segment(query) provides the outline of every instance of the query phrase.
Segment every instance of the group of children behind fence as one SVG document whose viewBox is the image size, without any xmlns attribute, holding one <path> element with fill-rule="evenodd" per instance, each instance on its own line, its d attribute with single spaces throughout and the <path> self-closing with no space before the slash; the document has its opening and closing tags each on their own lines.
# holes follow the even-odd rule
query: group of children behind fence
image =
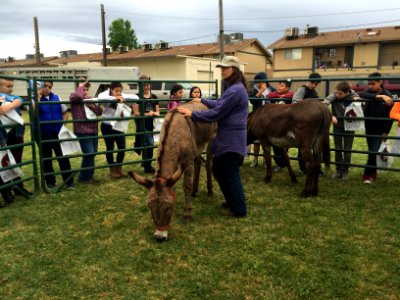
<svg viewBox="0 0 400 300">
<path fill-rule="evenodd" d="M 322 102 L 332 107 L 333 136 L 335 148 L 335 164 L 336 172 L 332 177 L 345 180 L 348 178 L 349 168 L 351 164 L 351 154 L 354 138 L 355 131 L 345 129 L 345 121 L 349 116 L 345 114 L 349 105 L 362 99 L 363 112 L 365 119 L 365 125 L 366 139 L 368 147 L 368 158 L 366 166 L 364 170 L 363 181 L 366 184 L 371 184 L 377 177 L 377 154 L 381 145 L 383 138 L 389 134 L 392 125 L 392 121 L 387 119 L 390 117 L 400 122 L 400 104 L 396 104 L 392 109 L 393 102 L 391 93 L 384 88 L 381 80 L 382 74 L 375 72 L 368 76 L 368 84 L 369 88 L 358 95 L 355 91 L 351 89 L 348 82 L 342 81 L 337 84 L 334 92 L 326 97 Z M 268 103 L 279 103 L 283 104 L 295 103 L 308 99 L 319 99 L 316 88 L 321 81 L 321 76 L 317 73 L 311 73 L 307 82 L 296 90 L 295 94 L 289 91 L 291 84 L 290 80 L 278 82 L 277 90 L 267 82 L 267 77 L 265 73 L 261 72 L 254 77 L 255 82 L 254 89 L 250 95 L 250 100 L 253 105 L 253 111 Z M 277 172 L 286 166 L 283 157 L 283 149 L 273 146 L 274 152 L 274 159 L 277 166 L 273 169 Z M 251 165 L 252 167 L 257 166 L 260 146 L 256 143 L 254 146 L 254 153 L 255 157 Z M 306 173 L 306 167 L 299 151 L 298 152 L 299 169 L 302 173 Z M 264 98 L 259 100 L 256 98 Z"/>
<path fill-rule="evenodd" d="M 142 166 L 145 173 L 155 173 L 152 164 L 154 146 L 153 127 L 153 119 L 160 116 L 160 110 L 156 95 L 151 92 L 150 78 L 144 75 L 139 78 L 145 81 L 143 85 L 143 103 L 136 102 L 132 105 L 125 100 L 139 100 L 139 94 L 135 95 L 124 94 L 122 84 L 118 82 L 111 82 L 109 89 L 98 95 L 98 101 L 105 101 L 100 105 L 89 100 L 93 99 L 89 93 L 90 83 L 86 81 L 79 83 L 75 91 L 70 95 L 71 111 L 72 118 L 77 121 L 73 123 L 73 132 L 78 138 L 80 148 L 83 154 L 78 179 L 79 183 L 88 184 L 99 182 L 94 178 L 95 166 L 95 157 L 98 153 L 98 124 L 97 117 L 102 116 L 100 129 L 106 145 L 105 155 L 110 171 L 109 175 L 113 178 L 119 178 L 127 176 L 122 170 L 126 147 L 126 139 L 125 132 L 114 129 L 113 125 L 119 118 L 116 114 L 119 105 L 123 105 L 129 112 L 133 110 L 136 127 L 135 142 L 133 148 L 143 159 Z M 46 188 L 50 190 L 57 187 L 56 178 L 53 166 L 53 151 L 56 156 L 64 183 L 63 185 L 68 189 L 74 189 L 74 179 L 69 158 L 63 154 L 59 134 L 64 123 L 68 119 L 67 106 L 61 103 L 62 99 L 53 92 L 53 81 L 38 82 L 37 88 L 38 94 L 37 98 L 41 105 L 37 105 L 32 101 L 33 109 L 37 109 L 38 120 L 34 120 L 32 129 L 35 133 L 36 142 L 40 145 L 43 157 L 43 171 Z M 23 99 L 12 95 L 13 80 L 0 79 L 0 115 L 7 113 L 11 109 L 18 109 L 23 103 Z M 0 131 L 0 147 L 23 144 L 24 126 L 17 126 L 8 132 L 1 126 Z M 14 195 L 31 196 L 32 192 L 27 191 L 21 182 L 12 187 L 1 188 L 1 192 L 4 202 L 0 206 L 3 207 L 10 204 L 14 201 Z M 184 90 L 182 85 L 176 84 L 171 88 L 170 97 L 167 106 L 169 111 L 180 105 L 180 101 L 184 96 Z M 22 162 L 22 146 L 10 150 L 17 164 Z M 189 98 L 201 98 L 201 91 L 199 87 L 192 87 Z M 5 184 L 0 178 L 0 187 Z M 1 104 L 8 101 L 10 105 L 1 105 Z M 41 131 L 37 130 L 39 125 Z M 141 118 L 144 114 L 145 118 Z"/>
</svg>

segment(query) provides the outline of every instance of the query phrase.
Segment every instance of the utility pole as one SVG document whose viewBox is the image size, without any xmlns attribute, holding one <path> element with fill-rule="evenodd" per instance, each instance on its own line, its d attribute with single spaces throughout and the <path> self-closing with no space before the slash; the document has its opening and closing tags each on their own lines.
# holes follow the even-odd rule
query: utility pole
<svg viewBox="0 0 400 300">
<path fill-rule="evenodd" d="M 105 5 L 101 4 L 101 18 L 102 36 L 102 41 L 103 49 L 102 47 L 103 57 L 102 64 L 105 68 L 107 65 L 107 53 L 106 42 L 106 38 L 105 19 L 105 15 L 104 6 Z"/>
<path fill-rule="evenodd" d="M 39 65 L 41 64 L 40 51 L 39 41 L 39 37 L 38 22 L 37 17 L 34 17 L 34 25 L 35 43 L 35 50 L 36 64 Z"/>
<path fill-rule="evenodd" d="M 225 55 L 224 50 L 224 33 L 223 14 L 223 0 L 219 0 L 219 33 L 220 51 L 220 60 L 222 60 Z"/>
</svg>

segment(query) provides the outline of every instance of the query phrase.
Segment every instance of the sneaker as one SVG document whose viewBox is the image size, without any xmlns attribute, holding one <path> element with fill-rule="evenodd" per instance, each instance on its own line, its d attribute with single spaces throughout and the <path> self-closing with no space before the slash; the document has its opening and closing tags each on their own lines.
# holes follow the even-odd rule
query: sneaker
<svg viewBox="0 0 400 300">
<path fill-rule="evenodd" d="M 55 184 L 46 184 L 48 189 L 51 190 L 57 188 L 57 185 Z"/>
<path fill-rule="evenodd" d="M 225 209 L 229 209 L 230 207 L 228 203 L 227 202 L 223 202 L 221 205 L 221 207 Z"/>
<path fill-rule="evenodd" d="M 282 171 L 284 167 L 276 166 L 275 166 L 273 170 L 276 174 L 277 173 L 282 172 Z"/>
<path fill-rule="evenodd" d="M 342 174 L 340 172 L 337 172 L 331 176 L 333 177 L 331 178 L 338 179 L 342 178 Z"/>
<path fill-rule="evenodd" d="M 3 208 L 10 204 L 14 202 L 14 197 L 10 189 L 6 189 L 1 192 L 4 202 L 0 207 Z"/>
<path fill-rule="evenodd" d="M 372 184 L 372 181 L 369 179 L 364 179 L 363 182 L 365 184 Z"/>
<path fill-rule="evenodd" d="M 258 160 L 254 159 L 252 163 L 251 162 L 250 167 L 252 167 L 253 168 L 258 166 Z"/>
<path fill-rule="evenodd" d="M 67 184 L 66 187 L 67 190 L 75 190 L 75 186 L 74 183 L 70 183 L 72 184 Z"/>
<path fill-rule="evenodd" d="M 78 179 L 79 183 L 86 184 L 98 184 L 99 182 L 100 181 L 94 178 L 90 178 L 92 179 L 86 180 Z"/>
<path fill-rule="evenodd" d="M 242 218 L 246 217 L 246 214 L 241 214 L 232 212 L 229 208 L 229 210 L 226 210 L 224 213 L 225 216 L 235 218 Z"/>
<path fill-rule="evenodd" d="M 13 187 L 14 194 L 17 196 L 32 196 L 33 194 L 33 193 L 27 190 L 23 187 L 15 187 L 14 189 Z"/>
</svg>

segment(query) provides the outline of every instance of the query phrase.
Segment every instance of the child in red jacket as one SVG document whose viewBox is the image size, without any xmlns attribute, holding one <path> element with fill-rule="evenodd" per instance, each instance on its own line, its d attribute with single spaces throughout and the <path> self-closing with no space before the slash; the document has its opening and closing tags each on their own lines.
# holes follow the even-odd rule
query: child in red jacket
<svg viewBox="0 0 400 300">
<path fill-rule="evenodd" d="M 277 90 L 275 91 L 270 92 L 267 97 L 270 99 L 277 98 L 286 99 L 290 99 L 290 101 L 285 102 L 287 101 L 272 100 L 271 103 L 291 103 L 291 99 L 292 99 L 294 94 L 291 90 L 290 92 L 291 82 L 290 80 L 285 80 L 287 81 L 281 81 L 278 83 Z"/>
</svg>

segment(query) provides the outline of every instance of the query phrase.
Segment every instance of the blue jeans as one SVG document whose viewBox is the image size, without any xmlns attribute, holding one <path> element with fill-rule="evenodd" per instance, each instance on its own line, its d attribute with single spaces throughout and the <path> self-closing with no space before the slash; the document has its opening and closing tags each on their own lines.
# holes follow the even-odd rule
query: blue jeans
<svg viewBox="0 0 400 300">
<path fill-rule="evenodd" d="M 101 131 L 105 141 L 107 151 L 113 151 L 114 149 L 114 143 L 116 143 L 118 148 L 118 150 L 125 150 L 126 148 L 126 139 L 124 133 L 114 130 L 111 125 L 103 123 L 101 123 Z M 122 163 L 124 159 L 125 153 L 125 151 L 120 151 L 117 153 L 116 162 L 118 163 Z M 109 152 L 111 153 L 106 153 L 106 157 L 108 165 L 109 164 L 114 164 L 114 157 L 113 153 Z M 117 134 L 120 136 L 111 137 L 107 137 L 107 135 L 115 135 Z"/>
<path fill-rule="evenodd" d="M 67 171 L 67 172 L 60 174 L 67 185 L 73 185 L 73 180 L 70 162 L 68 156 L 64 156 L 59 141 L 54 141 L 56 142 L 44 143 L 42 145 L 42 152 L 43 158 L 52 158 L 53 151 L 58 158 L 57 160 L 61 171 Z M 43 173 L 49 173 L 44 176 L 47 185 L 56 185 L 56 178 L 54 174 L 55 173 L 53 167 L 52 160 L 43 160 Z M 58 140 L 58 133 L 48 133 L 42 132 L 42 141 L 51 140 Z"/>
<path fill-rule="evenodd" d="M 79 178 L 77 178 L 81 181 L 88 181 L 92 179 L 93 179 L 94 170 L 95 162 L 95 156 L 97 152 L 98 146 L 98 135 L 96 134 L 78 134 L 77 132 L 76 136 L 80 138 L 81 137 L 92 137 L 94 138 L 79 140 L 79 141 L 83 154 L 89 154 L 91 155 L 86 155 L 82 157 L 81 168 L 87 168 L 92 167 L 91 169 L 83 170 L 80 171 Z"/>
<path fill-rule="evenodd" d="M 239 154 L 232 152 L 228 152 L 218 156 L 214 157 L 213 162 L 212 171 L 217 181 L 224 196 L 226 203 L 231 210 L 234 215 L 239 216 L 244 216 L 247 214 L 246 203 L 241 180 L 240 173 L 240 166 L 242 165 L 244 157 Z"/>
<path fill-rule="evenodd" d="M 151 147 L 147 149 L 144 149 L 142 152 L 142 159 L 144 160 L 143 165 L 144 169 L 150 169 L 151 167 L 151 159 L 153 158 L 153 154 L 154 138 L 152 133 L 148 133 L 143 135 L 143 147 Z"/>
<path fill-rule="evenodd" d="M 343 127 L 333 126 L 333 134 L 346 134 L 345 136 L 336 135 L 334 136 L 335 152 L 336 172 L 341 173 L 348 174 L 349 166 L 351 162 L 351 153 L 353 142 L 355 136 L 348 136 L 347 134 L 354 134 L 354 131 L 345 131 Z M 342 151 L 346 149 L 348 151 Z"/>
<path fill-rule="evenodd" d="M 376 154 L 368 154 L 367 167 L 365 167 L 364 173 L 364 177 L 369 176 L 376 176 L 377 172 L 376 168 L 372 168 L 378 166 L 377 165 L 376 158 Z M 367 137 L 367 139 L 368 151 L 373 152 L 378 152 L 382 141 L 383 140 L 379 137 Z M 368 133 L 366 134 L 370 134 L 372 133 Z M 376 135 L 378 134 L 373 134 Z"/>
</svg>

